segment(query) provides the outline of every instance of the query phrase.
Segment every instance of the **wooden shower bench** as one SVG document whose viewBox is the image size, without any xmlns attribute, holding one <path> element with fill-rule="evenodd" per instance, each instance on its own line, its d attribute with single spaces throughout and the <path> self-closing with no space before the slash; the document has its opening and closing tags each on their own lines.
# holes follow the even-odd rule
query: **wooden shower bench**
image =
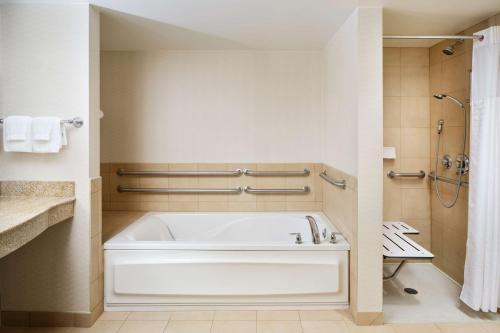
<svg viewBox="0 0 500 333">
<path fill-rule="evenodd" d="M 407 260 L 426 260 L 435 258 L 433 254 L 405 235 L 408 234 L 419 234 L 419 231 L 415 229 L 403 222 L 383 222 L 383 259 L 390 259 L 401 260 L 401 261 L 393 273 L 388 276 L 384 276 L 384 281 L 396 277 Z"/>
</svg>

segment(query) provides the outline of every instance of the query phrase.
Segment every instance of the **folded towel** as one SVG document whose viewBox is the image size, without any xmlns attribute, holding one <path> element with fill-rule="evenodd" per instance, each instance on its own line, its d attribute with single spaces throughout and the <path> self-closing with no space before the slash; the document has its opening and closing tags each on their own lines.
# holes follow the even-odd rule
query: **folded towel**
<svg viewBox="0 0 500 333">
<path fill-rule="evenodd" d="M 4 119 L 3 124 L 3 141 L 4 151 L 9 152 L 32 152 L 32 145 L 31 132 L 32 118 L 28 116 L 9 116 Z"/>
<path fill-rule="evenodd" d="M 60 124 L 60 119 L 56 117 L 34 117 L 32 124 L 32 139 L 39 141 L 49 141 L 53 130 L 53 127 Z"/>
<path fill-rule="evenodd" d="M 32 124 L 33 152 L 38 153 L 58 153 L 62 145 L 62 140 L 61 119 L 57 117 L 35 117 Z"/>
</svg>

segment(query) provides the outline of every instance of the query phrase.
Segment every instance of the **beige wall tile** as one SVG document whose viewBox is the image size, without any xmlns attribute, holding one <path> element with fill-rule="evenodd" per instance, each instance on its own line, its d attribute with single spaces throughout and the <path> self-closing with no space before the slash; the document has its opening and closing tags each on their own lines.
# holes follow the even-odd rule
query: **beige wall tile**
<svg viewBox="0 0 500 333">
<path fill-rule="evenodd" d="M 257 202 L 257 210 L 260 211 L 286 211 L 286 202 Z"/>
<path fill-rule="evenodd" d="M 417 219 L 430 218 L 430 195 L 428 189 L 402 189 L 402 217 L 406 219 Z"/>
<path fill-rule="evenodd" d="M 397 128 L 401 127 L 401 97 L 384 97 L 384 128 Z"/>
<path fill-rule="evenodd" d="M 401 68 L 401 96 L 414 97 L 424 97 L 429 95 L 429 66 L 406 66 Z"/>
<path fill-rule="evenodd" d="M 463 54 L 452 58 L 445 60 L 442 65 L 442 88 L 445 93 L 449 93 L 455 91 L 466 90 L 468 85 L 469 74 L 467 70 L 468 67 L 466 62 L 467 58 L 465 54 Z"/>
<path fill-rule="evenodd" d="M 384 96 L 401 96 L 401 67 L 397 66 L 384 66 L 383 72 L 383 79 L 384 83 L 383 86 Z"/>
<path fill-rule="evenodd" d="M 401 66 L 429 66 L 429 48 L 401 48 Z"/>
<path fill-rule="evenodd" d="M 406 128 L 425 127 L 429 127 L 430 123 L 430 101 L 428 97 L 401 97 L 401 127 Z"/>
<path fill-rule="evenodd" d="M 407 158 L 428 158 L 430 151 L 430 133 L 428 128 L 403 128 L 401 131 L 401 151 L 400 156 Z"/>
<path fill-rule="evenodd" d="M 396 48 L 384 47 L 383 50 L 383 65 L 386 66 L 400 66 L 401 64 L 401 50 L 400 48 Z"/>
<path fill-rule="evenodd" d="M 440 93 L 442 89 L 442 66 L 441 62 L 440 62 L 430 66 L 429 72 L 430 78 L 429 76 L 430 88 L 429 96 L 432 96 L 433 94 Z"/>
<path fill-rule="evenodd" d="M 399 157 L 401 153 L 401 129 L 399 128 L 386 128 L 384 129 L 383 138 L 383 142 L 384 146 L 391 146 L 396 148 L 396 155 Z"/>
</svg>

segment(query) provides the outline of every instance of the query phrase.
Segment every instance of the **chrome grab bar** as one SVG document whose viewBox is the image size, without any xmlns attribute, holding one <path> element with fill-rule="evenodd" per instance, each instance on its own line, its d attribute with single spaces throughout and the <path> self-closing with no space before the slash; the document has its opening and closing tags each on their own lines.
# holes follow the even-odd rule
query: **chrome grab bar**
<svg viewBox="0 0 500 333">
<path fill-rule="evenodd" d="M 308 220 L 312 235 L 313 243 L 315 244 L 319 244 L 321 243 L 321 239 L 317 224 L 315 220 L 312 216 L 307 215 L 306 218 Z"/>
<path fill-rule="evenodd" d="M 344 189 L 346 188 L 346 182 L 345 180 L 337 181 L 331 178 L 327 175 L 326 170 L 325 170 L 319 174 L 321 178 L 322 178 L 329 183 L 333 185 L 341 188 Z"/>
<path fill-rule="evenodd" d="M 310 174 L 310 170 L 306 169 L 299 171 L 255 171 L 247 169 L 245 169 L 243 173 L 247 176 L 309 176 Z"/>
<path fill-rule="evenodd" d="M 242 192 L 242 188 L 238 186 L 234 188 L 215 188 L 211 189 L 199 188 L 134 188 L 126 187 L 121 185 L 117 187 L 117 191 L 121 193 L 128 192 L 147 193 L 170 194 L 239 194 Z"/>
<path fill-rule="evenodd" d="M 310 188 L 307 186 L 302 187 L 304 188 L 288 189 L 261 189 L 251 188 L 250 186 L 246 186 L 244 189 L 245 192 L 251 194 L 305 194 L 310 192 Z"/>
<path fill-rule="evenodd" d="M 77 128 L 78 128 L 82 127 L 84 123 L 83 119 L 79 117 L 74 117 L 76 118 L 70 119 L 61 120 L 61 124 L 68 124 L 72 125 Z M 4 123 L 4 119 L 2 118 L 0 118 L 0 124 L 2 124 Z"/>
<path fill-rule="evenodd" d="M 217 177 L 228 176 L 235 177 L 240 176 L 244 173 L 241 169 L 237 169 L 232 171 L 128 171 L 122 168 L 117 170 L 117 176 L 138 176 L 161 177 Z"/>
<path fill-rule="evenodd" d="M 425 178 L 426 174 L 424 171 L 420 170 L 419 172 L 415 173 L 406 173 L 396 172 L 392 170 L 387 173 L 387 175 L 388 177 L 393 178 Z"/>
<path fill-rule="evenodd" d="M 439 176 L 435 177 L 435 175 L 434 171 L 431 171 L 429 174 L 429 179 L 433 182 L 435 178 L 439 181 L 451 184 L 457 185 L 458 181 L 458 180 L 442 176 Z M 461 181 L 461 186 L 468 187 L 469 183 L 468 181 Z"/>
</svg>

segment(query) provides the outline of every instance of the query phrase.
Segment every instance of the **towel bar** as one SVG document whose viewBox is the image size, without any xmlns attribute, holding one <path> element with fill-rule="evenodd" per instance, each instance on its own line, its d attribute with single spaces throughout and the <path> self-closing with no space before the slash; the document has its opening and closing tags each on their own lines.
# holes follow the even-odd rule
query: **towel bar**
<svg viewBox="0 0 500 333">
<path fill-rule="evenodd" d="M 306 169 L 298 171 L 255 171 L 247 169 L 245 169 L 243 173 L 247 176 L 276 176 L 274 177 L 281 176 L 309 176 L 310 172 L 308 169 Z"/>
<path fill-rule="evenodd" d="M 320 177 L 322 178 L 329 183 L 333 185 L 341 188 L 344 189 L 346 188 L 346 182 L 345 180 L 337 181 L 331 178 L 327 175 L 326 170 L 320 173 Z"/>
<path fill-rule="evenodd" d="M 206 189 L 198 188 L 132 188 L 119 185 L 116 190 L 121 193 L 128 192 L 148 193 L 167 194 L 240 194 L 242 191 L 242 187 L 228 188 Z"/>
<path fill-rule="evenodd" d="M 393 178 L 423 178 L 427 175 L 426 174 L 424 171 L 420 170 L 419 172 L 415 173 L 402 173 L 391 170 L 387 174 L 388 177 Z"/>
<path fill-rule="evenodd" d="M 76 117 L 72 119 L 61 120 L 61 124 L 70 124 L 77 128 L 78 128 L 82 127 L 84 123 L 83 119 L 79 117 Z M 4 120 L 3 118 L 0 118 L 0 124 L 3 124 Z"/>
<path fill-rule="evenodd" d="M 117 170 L 117 176 L 138 176 L 161 177 L 214 177 L 229 176 L 234 177 L 240 176 L 244 173 L 240 168 L 232 171 L 128 171 L 122 168 Z"/>
<path fill-rule="evenodd" d="M 310 188 L 307 186 L 302 187 L 304 188 L 288 189 L 263 189 L 251 188 L 250 186 L 246 186 L 244 189 L 245 192 L 251 194 L 305 194 L 310 192 Z"/>
</svg>

